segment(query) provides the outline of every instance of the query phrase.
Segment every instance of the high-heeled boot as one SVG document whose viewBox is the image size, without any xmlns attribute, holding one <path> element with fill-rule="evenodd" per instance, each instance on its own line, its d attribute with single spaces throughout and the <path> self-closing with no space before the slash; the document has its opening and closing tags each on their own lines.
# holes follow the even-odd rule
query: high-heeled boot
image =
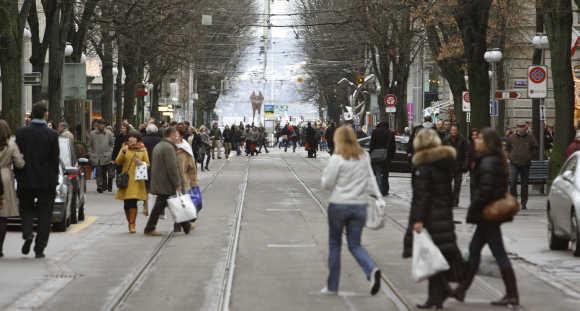
<svg viewBox="0 0 580 311">
<path fill-rule="evenodd" d="M 502 299 L 495 301 L 491 302 L 492 305 L 499 306 L 508 306 L 506 305 L 519 306 L 519 297 L 516 278 L 513 268 L 509 268 L 501 270 L 502 279 L 503 279 L 506 290 L 506 295 Z"/>
<path fill-rule="evenodd" d="M 128 211 L 128 212 L 129 232 L 133 234 L 136 233 L 136 225 L 137 211 L 138 213 L 137 208 L 130 208 Z"/>
<path fill-rule="evenodd" d="M 7 228 L 7 226 L 6 219 L 4 219 L 0 218 L 0 258 L 4 256 L 3 253 L 3 244 L 5 239 Z"/>
</svg>

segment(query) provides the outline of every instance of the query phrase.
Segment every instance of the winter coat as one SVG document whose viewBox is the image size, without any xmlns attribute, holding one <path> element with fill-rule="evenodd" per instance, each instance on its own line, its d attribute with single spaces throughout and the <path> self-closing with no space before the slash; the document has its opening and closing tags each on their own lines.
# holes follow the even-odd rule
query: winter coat
<svg viewBox="0 0 580 311">
<path fill-rule="evenodd" d="M 369 148 L 369 152 L 378 149 L 387 149 L 388 155 L 387 160 L 384 164 L 387 168 L 392 160 L 396 152 L 396 143 L 395 136 L 391 130 L 387 128 L 385 123 L 380 123 L 377 128 L 374 129 L 372 133 Z"/>
<path fill-rule="evenodd" d="M 533 135 L 526 133 L 522 135 L 516 133 L 508 138 L 506 142 L 506 150 L 511 163 L 521 166 L 530 165 L 532 159 L 534 159 L 538 150 L 538 145 Z"/>
<path fill-rule="evenodd" d="M 158 143 L 162 140 L 162 138 L 156 134 L 148 134 L 143 137 L 143 143 L 145 146 L 147 150 L 149 157 L 151 157 L 153 150 Z"/>
<path fill-rule="evenodd" d="M 195 162 L 193 154 L 191 154 L 187 151 L 181 148 L 178 148 L 176 153 L 179 164 L 179 168 L 181 176 L 181 184 L 182 192 L 186 193 L 192 188 L 197 186 L 197 166 Z"/>
<path fill-rule="evenodd" d="M 566 157 L 568 158 L 575 152 L 580 150 L 580 139 L 576 139 L 567 147 L 566 152 Z"/>
<path fill-rule="evenodd" d="M 215 141 L 216 140 L 221 140 L 222 138 L 222 134 L 219 128 L 216 127 L 211 129 L 210 132 L 211 139 Z"/>
<path fill-rule="evenodd" d="M 181 184 L 181 175 L 179 170 L 179 166 L 176 153 L 176 146 L 171 142 L 165 139 L 164 139 L 154 148 L 152 156 L 152 167 L 150 179 L 150 185 L 151 193 L 157 195 L 175 195 L 177 189 Z"/>
<path fill-rule="evenodd" d="M 9 142 L 0 152 L 0 161 L 1 179 L 4 193 L 0 202 L 0 217 L 14 217 L 19 216 L 19 207 L 14 185 L 15 180 L 12 167 L 20 168 L 24 167 L 25 163 L 23 157 L 17 145 L 13 142 Z"/>
<path fill-rule="evenodd" d="M 424 227 L 430 234 L 434 242 L 443 253 L 453 253 L 457 251 L 455 228 L 453 217 L 453 204 L 452 175 L 456 167 L 456 151 L 450 146 L 439 146 L 416 152 L 412 160 L 413 165 L 412 180 L 413 196 L 408 228 L 404 243 L 404 257 L 410 257 L 412 253 L 412 228 L 415 222 L 423 222 Z"/>
<path fill-rule="evenodd" d="M 45 122 L 39 121 L 33 119 L 28 127 L 19 128 L 16 132 L 16 143 L 23 156 L 25 163 L 24 167 L 20 169 L 15 169 L 16 177 L 19 189 L 32 189 L 54 191 L 58 185 L 59 169 L 60 164 L 58 134 L 47 126 Z"/>
<path fill-rule="evenodd" d="M 467 223 L 478 224 L 484 222 L 482 218 L 482 211 L 487 205 L 499 199 L 503 198 L 508 191 L 508 183 L 509 173 L 506 165 L 502 163 L 503 159 L 498 155 L 482 155 L 477 158 L 476 164 L 471 177 L 474 185 L 471 201 L 467 215 Z"/>
<path fill-rule="evenodd" d="M 106 129 L 102 131 L 96 129 L 91 132 L 89 136 L 89 140 L 88 144 L 89 152 L 90 159 L 93 166 L 101 166 L 110 164 L 113 150 L 115 143 L 115 138 L 113 133 Z"/>
<path fill-rule="evenodd" d="M 444 142 L 444 144 L 450 146 L 454 148 L 457 154 L 457 169 L 463 172 L 467 172 L 469 169 L 469 161 L 468 157 L 469 149 L 469 144 L 463 136 L 458 134 L 454 141 L 450 135 Z"/>
<path fill-rule="evenodd" d="M 122 134 L 119 134 L 115 136 L 114 146 L 112 152 L 112 160 L 113 162 L 116 158 L 121 149 L 127 138 L 126 135 Z"/>
<path fill-rule="evenodd" d="M 135 180 L 135 176 L 137 164 L 136 160 L 143 162 L 149 167 L 150 163 L 146 148 L 142 143 L 138 143 L 137 146 L 131 147 L 125 150 L 120 151 L 115 160 L 115 164 L 122 166 L 122 172 L 127 172 L 129 177 L 128 187 L 124 189 L 119 189 L 116 194 L 116 199 L 121 200 L 127 200 L 131 199 L 142 200 L 147 200 L 148 197 L 146 188 L 145 181 L 139 181 Z"/>
<path fill-rule="evenodd" d="M 223 139 L 225 143 L 231 143 L 233 139 L 232 138 L 233 134 L 231 129 L 224 129 L 223 134 Z"/>
</svg>

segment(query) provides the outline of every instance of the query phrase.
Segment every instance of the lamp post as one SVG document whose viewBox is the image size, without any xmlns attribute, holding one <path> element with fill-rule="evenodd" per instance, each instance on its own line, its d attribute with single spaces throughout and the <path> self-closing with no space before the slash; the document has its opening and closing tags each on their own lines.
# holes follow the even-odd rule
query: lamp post
<svg viewBox="0 0 580 311">
<path fill-rule="evenodd" d="M 545 156 L 545 132 L 544 134 L 545 126 L 545 112 L 544 98 L 540 98 L 539 101 L 540 121 L 539 130 L 539 160 L 544 160 Z M 546 34 L 542 33 L 538 33 L 532 38 L 532 43 L 535 48 L 540 50 L 541 54 L 541 58 L 540 65 L 544 66 L 545 60 L 545 49 L 549 49 L 549 40 Z"/>
<path fill-rule="evenodd" d="M 495 95 L 497 88 L 497 64 L 502 61 L 503 55 L 501 50 L 496 48 L 497 49 L 491 49 L 485 52 L 484 57 L 485 61 L 491 65 L 491 76 L 490 99 L 490 106 L 493 105 L 499 110 L 496 103 Z M 496 123 L 497 117 L 496 115 L 497 111 L 491 116 L 491 110 L 490 108 L 491 122 L 491 128 L 494 129 L 496 128 Z"/>
<path fill-rule="evenodd" d="M 24 124 L 27 110 L 27 96 L 25 96 L 26 92 L 26 88 L 24 82 L 24 75 L 26 71 L 25 60 L 26 46 L 28 41 L 30 41 L 32 35 L 28 28 L 24 28 L 23 35 L 22 51 L 21 60 L 21 73 L 22 77 L 21 98 L 21 104 L 20 119 L 19 124 L 22 125 Z"/>
</svg>

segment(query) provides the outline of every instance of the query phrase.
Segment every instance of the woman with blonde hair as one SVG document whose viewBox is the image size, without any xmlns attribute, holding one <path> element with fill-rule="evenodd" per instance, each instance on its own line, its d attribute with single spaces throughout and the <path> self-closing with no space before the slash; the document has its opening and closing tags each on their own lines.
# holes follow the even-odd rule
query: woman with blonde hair
<svg viewBox="0 0 580 311">
<path fill-rule="evenodd" d="M 3 245 L 7 229 L 7 217 L 19 217 L 19 210 L 16 192 L 14 187 L 15 181 L 13 170 L 13 168 L 23 169 L 25 162 L 18 147 L 14 142 L 10 141 L 11 133 L 9 126 L 6 121 L 0 119 L 0 177 L 1 186 L 3 191 L 0 202 L 0 257 L 3 257 Z"/>
<path fill-rule="evenodd" d="M 370 166 L 370 157 L 359 145 L 355 134 L 352 128 L 348 126 L 342 126 L 334 132 L 335 151 L 322 175 L 322 188 L 332 191 L 329 201 L 328 213 L 329 233 L 329 274 L 326 287 L 322 290 L 322 294 L 337 295 L 340 275 L 342 234 L 346 227 L 346 232 L 349 250 L 361 267 L 370 283 L 372 296 L 377 294 L 380 288 L 381 273 L 361 243 L 362 230 L 366 222 L 367 210 L 367 201 L 365 196 L 372 194 L 381 198 L 379 189 Z"/>
</svg>

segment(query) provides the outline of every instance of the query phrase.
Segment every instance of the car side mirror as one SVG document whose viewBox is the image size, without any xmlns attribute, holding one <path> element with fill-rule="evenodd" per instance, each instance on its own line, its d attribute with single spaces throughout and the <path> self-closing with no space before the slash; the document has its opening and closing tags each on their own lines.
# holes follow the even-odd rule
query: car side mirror
<svg viewBox="0 0 580 311">
<path fill-rule="evenodd" d="M 80 158 L 79 157 L 78 162 L 81 166 L 88 165 L 89 165 L 89 160 L 86 158 Z"/>
</svg>

